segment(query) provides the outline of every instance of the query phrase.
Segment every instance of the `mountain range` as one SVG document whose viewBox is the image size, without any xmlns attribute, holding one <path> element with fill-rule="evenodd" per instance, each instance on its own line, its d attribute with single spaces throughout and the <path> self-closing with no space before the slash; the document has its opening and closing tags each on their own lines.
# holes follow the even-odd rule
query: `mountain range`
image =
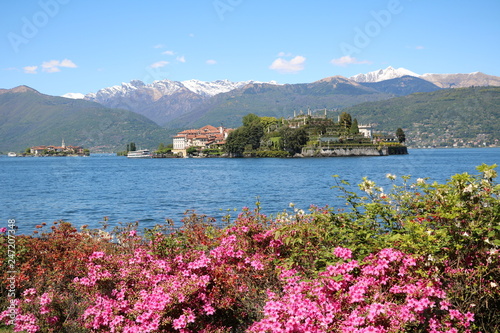
<svg viewBox="0 0 500 333">
<path fill-rule="evenodd" d="M 407 69 L 389 67 L 380 70 L 347 78 L 339 76 L 330 77 L 310 83 L 296 84 L 278 84 L 274 82 L 263 82 L 253 81 L 233 82 L 226 80 L 207 82 L 197 80 L 181 81 L 162 80 L 147 84 L 138 80 L 102 89 L 84 96 L 80 94 L 68 94 L 64 97 L 81 98 L 99 103 L 108 107 L 126 109 L 143 115 L 160 125 L 169 128 L 179 128 L 199 126 L 209 123 L 218 125 L 222 122 L 226 126 L 239 126 L 241 117 L 252 112 L 261 115 L 287 117 L 303 108 L 319 109 L 323 108 L 337 109 L 365 102 L 383 100 L 418 92 L 431 92 L 442 88 L 478 86 L 500 86 L 500 77 L 491 76 L 478 72 L 467 74 L 429 74 L 419 75 Z"/>
<path fill-rule="evenodd" d="M 434 84 L 441 88 L 461 88 L 475 86 L 500 86 L 500 77 L 492 76 L 479 72 L 475 72 L 467 74 L 431 74 L 429 73 L 420 75 L 404 68 L 400 68 L 396 69 L 390 66 L 388 68 L 375 71 L 364 74 L 358 74 L 349 78 L 357 82 L 377 82 L 407 76 L 411 76 L 421 78 Z"/>
<path fill-rule="evenodd" d="M 291 117 L 296 112 L 326 110 L 331 118 L 346 110 L 363 123 L 369 122 L 377 125 L 376 129 L 393 133 L 395 125 L 409 131 L 409 137 L 423 138 L 421 145 L 454 144 L 462 140 L 494 144 L 500 140 L 498 124 L 500 105 L 500 88 L 493 87 L 477 88 L 483 85 L 500 86 L 500 78 L 479 73 L 463 74 L 425 74 L 418 77 L 406 70 L 390 68 L 352 77 L 333 76 L 310 83 L 294 84 L 278 84 L 274 82 L 232 82 L 225 80 L 206 82 L 194 80 L 180 82 L 165 80 L 148 84 L 137 80 L 117 86 L 101 89 L 96 93 L 83 96 L 76 94 L 69 96 L 77 99 L 44 95 L 29 87 L 22 86 L 11 89 L 0 89 L 0 151 L 21 150 L 33 145 L 56 145 L 63 139 L 70 145 L 81 145 L 94 151 L 122 151 L 127 143 L 135 142 L 138 147 L 154 149 L 160 143 L 171 144 L 171 135 L 180 129 L 201 127 L 208 124 L 229 127 L 239 127 L 243 116 L 251 112 L 260 116 Z M 469 88 L 445 89 L 441 87 L 458 87 L 463 85 L 476 86 Z M 481 115 L 479 122 L 469 120 L 477 115 Z"/>
</svg>

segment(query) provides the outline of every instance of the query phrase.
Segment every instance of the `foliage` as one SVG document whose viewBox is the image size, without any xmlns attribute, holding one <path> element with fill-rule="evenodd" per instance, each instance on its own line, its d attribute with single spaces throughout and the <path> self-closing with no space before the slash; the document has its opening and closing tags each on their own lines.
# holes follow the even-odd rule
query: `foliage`
<svg viewBox="0 0 500 333">
<path fill-rule="evenodd" d="M 135 151 L 137 150 L 136 148 L 136 144 L 134 142 L 130 142 L 132 143 L 127 144 L 127 152 L 131 151 Z"/>
<path fill-rule="evenodd" d="M 124 225 L 109 233 L 104 230 L 77 230 L 68 223 L 58 222 L 48 231 L 41 225 L 34 236 L 16 236 L 16 299 L 17 313 L 15 329 L 34 332 L 285 332 L 498 332 L 500 328 L 500 186 L 496 182 L 496 166 L 480 165 L 478 175 L 462 174 L 454 175 L 444 184 L 430 183 L 424 178 L 411 183 L 409 176 L 386 175 L 394 184 L 387 192 L 365 177 L 356 190 L 336 176 L 336 190 L 340 191 L 347 204 L 346 208 L 313 207 L 307 212 L 294 208 L 270 218 L 246 207 L 232 222 L 227 216 L 225 226 L 211 218 L 188 211 L 179 228 L 171 221 L 140 233 L 136 224 Z M 2 278 L 2 305 L 7 304 L 7 244 L 6 227 L 0 230 Z M 8 321 L 8 311 L 3 311 L 0 320 Z"/>
<path fill-rule="evenodd" d="M 235 156 L 241 156 L 245 150 L 245 148 L 247 145 L 251 146 L 251 149 L 258 149 L 260 146 L 261 139 L 264 134 L 264 127 L 261 122 L 259 117 L 253 114 L 249 114 L 243 118 L 243 126 L 231 132 L 227 138 L 225 148 L 227 152 Z"/>
<path fill-rule="evenodd" d="M 50 231 L 46 231 L 47 226 L 43 223 L 37 226 L 36 237 L 17 236 L 15 244 L 16 266 L 19 272 L 16 276 L 16 301 L 21 297 L 25 306 L 21 313 L 23 316 L 16 317 L 20 320 L 19 325 L 28 325 L 34 317 L 30 313 L 40 313 L 41 317 L 37 318 L 38 325 L 43 332 L 50 327 L 58 332 L 76 332 L 79 325 L 76 321 L 82 309 L 78 308 L 78 304 L 82 298 L 73 292 L 71 283 L 73 279 L 86 269 L 86 259 L 95 251 L 111 251 L 110 235 L 103 230 L 79 232 L 67 222 L 55 222 Z M 6 237 L 1 237 L 2 246 L 0 250 L 1 267 L 2 295 L 6 292 L 4 287 L 9 276 L 6 258 Z M 42 301 L 50 296 L 50 301 Z M 45 305 L 48 310 L 42 310 Z"/>
<path fill-rule="evenodd" d="M 396 131 L 396 136 L 399 142 L 400 143 L 404 143 L 406 141 L 406 137 L 404 131 L 400 128 L 399 127 Z"/>
<path fill-rule="evenodd" d="M 351 134 L 355 134 L 353 135 L 359 134 L 359 131 L 358 122 L 356 118 L 354 118 L 351 124 L 349 132 Z"/>
<path fill-rule="evenodd" d="M 256 157 L 263 157 L 280 158 L 284 158 L 289 156 L 289 153 L 285 151 L 269 150 L 259 150 L 254 153 L 255 158 Z"/>
<path fill-rule="evenodd" d="M 352 118 L 350 114 L 346 112 L 342 112 L 339 117 L 339 124 L 343 127 L 345 131 L 347 131 L 351 128 L 352 122 Z"/>
<path fill-rule="evenodd" d="M 192 146 L 188 148 L 187 147 L 186 152 L 189 156 L 190 155 L 197 153 L 199 149 L 199 147 Z"/>
<path fill-rule="evenodd" d="M 287 127 L 283 127 L 280 131 L 283 149 L 287 151 L 292 155 L 296 154 L 301 152 L 302 148 L 308 141 L 308 136 L 306 131 L 302 128 L 295 129 Z"/>
</svg>

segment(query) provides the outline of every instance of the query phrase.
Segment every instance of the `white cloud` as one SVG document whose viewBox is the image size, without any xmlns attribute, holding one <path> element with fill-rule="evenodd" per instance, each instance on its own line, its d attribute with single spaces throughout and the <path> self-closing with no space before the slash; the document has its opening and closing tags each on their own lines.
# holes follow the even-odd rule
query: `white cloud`
<svg viewBox="0 0 500 333">
<path fill-rule="evenodd" d="M 70 68 L 77 68 L 77 65 L 69 59 L 65 59 L 61 61 L 57 60 L 54 60 L 43 62 L 41 66 L 43 71 L 49 73 L 61 72 L 61 67 Z"/>
<path fill-rule="evenodd" d="M 24 72 L 24 73 L 31 74 L 37 74 L 37 72 L 38 66 L 27 66 L 23 68 Z"/>
<path fill-rule="evenodd" d="M 418 46 L 416 46 L 415 49 L 417 50 L 421 50 L 425 49 L 425 47 L 420 45 Z"/>
<path fill-rule="evenodd" d="M 150 65 L 151 68 L 160 68 L 165 66 L 169 64 L 169 62 L 167 61 L 159 61 L 157 62 L 156 62 Z"/>
<path fill-rule="evenodd" d="M 212 59 L 210 59 L 206 61 L 206 64 L 213 65 L 217 64 L 217 61 Z"/>
<path fill-rule="evenodd" d="M 366 60 L 358 60 L 355 58 L 347 55 L 336 59 L 332 59 L 331 62 L 331 63 L 335 65 L 344 67 L 348 65 L 355 64 L 370 64 L 373 62 Z"/>
<path fill-rule="evenodd" d="M 185 56 L 179 56 L 175 59 L 178 61 L 184 63 L 186 62 Z"/>
<path fill-rule="evenodd" d="M 279 58 L 274 61 L 269 67 L 270 69 L 275 70 L 280 73 L 296 73 L 303 70 L 304 68 L 304 64 L 306 60 L 306 58 L 302 56 L 296 56 L 290 60 L 286 60 L 282 58 Z"/>
<path fill-rule="evenodd" d="M 77 65 L 73 62 L 71 60 L 65 59 L 64 60 L 60 62 L 60 67 L 75 68 L 77 68 Z"/>
<path fill-rule="evenodd" d="M 169 55 L 171 56 L 175 54 L 174 51 L 168 50 L 161 53 L 164 55 Z"/>
<path fill-rule="evenodd" d="M 291 53 L 279 52 L 277 56 L 280 57 L 292 57 L 293 55 Z"/>
</svg>

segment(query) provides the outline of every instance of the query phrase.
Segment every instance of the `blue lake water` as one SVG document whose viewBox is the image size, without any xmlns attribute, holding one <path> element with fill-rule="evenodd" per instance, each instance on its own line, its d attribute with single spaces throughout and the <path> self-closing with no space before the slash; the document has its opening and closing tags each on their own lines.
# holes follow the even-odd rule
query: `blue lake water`
<svg viewBox="0 0 500 333">
<path fill-rule="evenodd" d="M 242 207 L 254 207 L 258 197 L 264 214 L 275 214 L 289 208 L 290 203 L 305 210 L 311 205 L 340 207 L 345 204 L 337 197 L 341 193 L 330 188 L 336 183 L 331 176 L 337 174 L 355 186 L 365 176 L 385 187 L 390 185 L 385 174 L 412 175 L 413 179 L 427 177 L 440 182 L 446 181 L 451 175 L 464 172 L 476 173 L 475 166 L 482 164 L 500 164 L 500 148 L 476 149 L 410 149 L 410 154 L 381 157 L 355 157 L 280 159 L 128 159 L 124 157 L 97 155 L 86 157 L 70 157 L 24 158 L 0 157 L 0 199 L 1 205 L 0 226 L 7 226 L 8 219 L 15 219 L 20 232 L 30 234 L 37 224 L 64 219 L 78 226 L 86 224 L 95 228 L 107 216 L 109 224 L 139 221 L 140 227 L 150 227 L 171 217 L 178 224 L 186 210 L 191 210 L 220 219 L 230 209 L 240 211 Z"/>
</svg>

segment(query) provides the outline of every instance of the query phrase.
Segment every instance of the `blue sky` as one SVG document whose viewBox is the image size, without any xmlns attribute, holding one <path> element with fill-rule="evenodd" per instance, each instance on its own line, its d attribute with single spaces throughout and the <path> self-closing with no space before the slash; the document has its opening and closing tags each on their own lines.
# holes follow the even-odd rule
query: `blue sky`
<svg viewBox="0 0 500 333">
<path fill-rule="evenodd" d="M 284 83 L 312 82 L 333 75 L 350 76 L 392 66 L 403 67 L 418 73 L 467 73 L 479 71 L 500 77 L 500 0 L 443 0 L 329 1 L 265 0 L 120 0 L 4 0 L 0 12 L 0 88 L 12 88 L 19 85 L 28 85 L 46 94 L 61 95 L 70 92 L 87 93 L 136 79 L 148 82 L 165 79 L 180 81 L 192 79 L 207 81 L 226 79 L 233 81 L 257 80 Z"/>
</svg>

